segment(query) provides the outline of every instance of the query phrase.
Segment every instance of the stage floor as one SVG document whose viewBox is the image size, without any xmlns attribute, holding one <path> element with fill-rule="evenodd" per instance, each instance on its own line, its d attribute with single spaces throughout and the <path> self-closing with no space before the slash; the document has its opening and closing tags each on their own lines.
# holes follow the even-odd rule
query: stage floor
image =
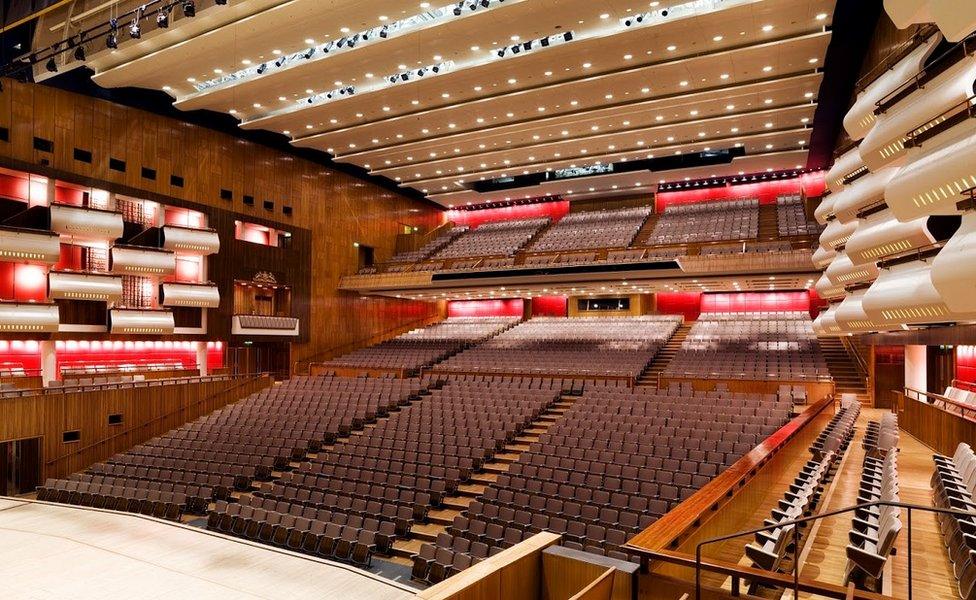
<svg viewBox="0 0 976 600">
<path fill-rule="evenodd" d="M 0 597 L 7 599 L 177 599 L 181 600 L 228 599 L 399 600 L 414 597 L 414 590 L 351 567 L 247 542 L 195 528 L 133 515 L 0 497 Z"/>
</svg>

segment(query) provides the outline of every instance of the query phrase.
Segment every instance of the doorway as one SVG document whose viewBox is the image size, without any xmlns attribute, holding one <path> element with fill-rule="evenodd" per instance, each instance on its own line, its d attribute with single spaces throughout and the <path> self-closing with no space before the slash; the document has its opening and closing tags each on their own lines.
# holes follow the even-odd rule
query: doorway
<svg viewBox="0 0 976 600">
<path fill-rule="evenodd" d="M 291 344 L 287 342 L 257 342 L 252 344 L 248 344 L 228 348 L 227 357 L 227 364 L 233 374 L 271 373 L 275 379 L 280 381 L 289 378 L 291 369 Z"/>
<path fill-rule="evenodd" d="M 28 438 L 30 439 L 0 442 L 0 496 L 13 496 L 33 492 L 41 483 L 41 438 Z"/>
</svg>

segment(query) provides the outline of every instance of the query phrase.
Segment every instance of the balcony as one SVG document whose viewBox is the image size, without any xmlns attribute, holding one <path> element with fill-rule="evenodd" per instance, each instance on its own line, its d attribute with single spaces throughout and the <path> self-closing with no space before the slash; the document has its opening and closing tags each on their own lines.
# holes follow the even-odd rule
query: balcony
<svg viewBox="0 0 976 600">
<path fill-rule="evenodd" d="M 77 239 L 100 241 L 113 241 L 123 236 L 124 227 L 122 213 L 99 209 L 61 204 L 51 204 L 50 209 L 50 227 L 53 232 Z"/>
<path fill-rule="evenodd" d="M 59 325 L 59 310 L 57 304 L 6 302 L 0 302 L 0 332 L 9 333 L 54 333 L 58 331 Z"/>
<path fill-rule="evenodd" d="M 111 248 L 110 257 L 110 271 L 122 275 L 158 276 L 172 274 L 176 268 L 176 256 L 172 251 L 149 247 L 139 246 L 127 246 L 117 245 Z"/>
<path fill-rule="evenodd" d="M 122 276 L 100 273 L 66 272 L 56 271 L 49 273 L 48 280 L 49 298 L 53 300 L 71 300 L 117 302 L 122 298 L 123 290 Z"/>
<path fill-rule="evenodd" d="M 58 234 L 50 232 L 6 227 L 0 227 L 0 260 L 46 264 L 56 264 L 60 258 L 60 239 Z"/>
<path fill-rule="evenodd" d="M 198 229 L 169 225 L 161 227 L 162 248 L 185 254 L 210 255 L 215 254 L 220 251 L 220 240 L 216 231 L 207 229 Z"/>
<path fill-rule="evenodd" d="M 166 335 L 174 333 L 175 325 L 173 313 L 167 310 L 111 309 L 109 315 L 109 331 L 113 334 L 146 335 Z"/>
<path fill-rule="evenodd" d="M 220 303 L 220 293 L 216 285 L 210 283 L 206 284 L 164 283 L 160 285 L 159 297 L 161 306 L 175 307 L 217 308 Z"/>
<path fill-rule="evenodd" d="M 232 335 L 267 336 L 289 336 L 296 337 L 300 335 L 300 322 L 298 318 L 289 317 L 258 315 L 234 315 L 232 329 Z"/>
</svg>

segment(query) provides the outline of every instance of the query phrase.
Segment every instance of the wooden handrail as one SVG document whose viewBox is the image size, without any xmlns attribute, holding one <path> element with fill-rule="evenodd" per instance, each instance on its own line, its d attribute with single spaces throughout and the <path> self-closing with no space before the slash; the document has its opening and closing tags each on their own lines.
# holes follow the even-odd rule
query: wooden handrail
<svg viewBox="0 0 976 600">
<path fill-rule="evenodd" d="M 976 421 L 976 405 L 961 402 L 938 393 L 922 391 L 906 386 L 902 394 L 904 397 L 915 401 L 922 402 L 922 397 L 930 398 L 938 402 L 953 406 L 960 409 L 965 413 L 971 413 L 969 414 L 956 415 L 961 418 L 972 421 Z M 926 401 L 927 404 L 933 404 L 936 402 Z M 913 397 L 909 392 L 914 393 L 917 397 Z"/>
<path fill-rule="evenodd" d="M 703 559 L 698 564 L 694 555 L 666 550 L 647 552 L 650 559 L 693 569 L 698 565 L 704 570 L 731 577 L 735 580 L 745 579 L 775 587 L 793 589 L 795 579 L 790 575 L 714 560 Z M 798 583 L 799 591 L 840 600 L 848 598 L 849 588 L 842 586 L 803 578 L 799 578 L 796 583 Z M 855 590 L 853 598 L 857 600 L 892 600 L 891 597 L 869 591 Z"/>
<path fill-rule="evenodd" d="M 711 513 L 724 501 L 730 498 L 771 459 L 781 449 L 824 410 L 834 404 L 834 397 L 828 396 L 812 406 L 778 430 L 699 490 L 627 542 L 626 548 L 645 557 L 655 553 L 676 547 L 680 539 L 696 528 L 703 515 Z"/>
<path fill-rule="evenodd" d="M 45 462 L 45 466 L 50 466 L 87 451 L 160 422 L 183 412 L 197 408 L 220 396 L 237 390 L 245 385 L 256 382 L 262 378 L 271 378 L 266 372 L 261 374 L 249 375 L 244 379 L 225 389 L 214 393 L 189 405 L 159 416 L 155 418 L 83 447 L 77 448 L 66 454 L 56 457 Z M 113 389 L 117 389 L 116 385 Z"/>
</svg>

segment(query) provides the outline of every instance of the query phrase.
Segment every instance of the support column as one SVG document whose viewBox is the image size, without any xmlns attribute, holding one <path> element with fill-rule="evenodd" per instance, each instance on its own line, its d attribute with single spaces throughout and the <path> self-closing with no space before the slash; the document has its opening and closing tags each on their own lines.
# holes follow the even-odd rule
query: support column
<svg viewBox="0 0 976 600">
<path fill-rule="evenodd" d="M 905 345 L 905 386 L 924 392 L 928 391 L 927 388 L 927 347 L 924 345 Z M 941 393 L 942 390 L 937 390 Z"/>
<path fill-rule="evenodd" d="M 55 352 L 56 342 L 52 340 L 40 341 L 41 370 L 42 382 L 43 387 L 48 387 L 51 381 L 57 380 L 57 373 L 56 350 Z"/>
<path fill-rule="evenodd" d="M 206 376 L 210 373 L 208 372 L 207 349 L 207 341 L 199 341 L 195 342 L 196 348 L 196 361 L 200 376 Z"/>
</svg>

